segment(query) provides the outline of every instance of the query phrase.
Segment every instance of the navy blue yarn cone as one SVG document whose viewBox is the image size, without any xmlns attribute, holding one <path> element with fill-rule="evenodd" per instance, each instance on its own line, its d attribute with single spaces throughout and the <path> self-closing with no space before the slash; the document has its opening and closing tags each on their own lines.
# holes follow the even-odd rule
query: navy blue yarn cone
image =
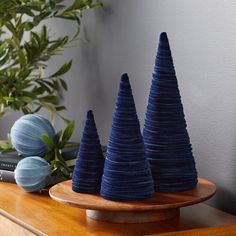
<svg viewBox="0 0 236 236">
<path fill-rule="evenodd" d="M 196 186 L 197 182 L 197 173 L 189 137 L 186 127 L 187 127 L 179 90 L 168 39 L 166 33 L 161 33 L 158 50 L 156 58 L 146 115 L 143 134 L 147 157 L 149 161 L 154 182 L 154 187 L 156 192 L 176 192 L 190 189 Z"/>
<path fill-rule="evenodd" d="M 80 145 L 80 148 L 77 157 L 72 178 L 72 190 L 76 192 L 83 193 L 94 194 L 100 192 L 101 182 L 102 175 L 104 166 L 104 159 L 101 146 L 94 119 L 93 112 L 88 110 L 87 118 Z"/>
<path fill-rule="evenodd" d="M 120 86 L 116 103 L 116 106 L 113 118 L 112 128 L 107 149 L 107 154 L 105 162 L 101 188 L 101 196 L 106 199 L 116 201 L 129 201 L 142 200 L 151 196 L 154 192 L 153 183 L 150 167 L 145 155 L 144 145 L 142 135 L 141 136 L 139 121 L 137 115 L 134 101 L 128 75 L 124 74 L 121 78 Z"/>
</svg>

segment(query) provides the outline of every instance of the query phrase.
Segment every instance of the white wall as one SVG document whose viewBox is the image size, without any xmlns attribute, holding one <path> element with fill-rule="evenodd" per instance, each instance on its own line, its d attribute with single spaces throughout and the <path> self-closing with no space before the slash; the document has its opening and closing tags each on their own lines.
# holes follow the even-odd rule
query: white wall
<svg viewBox="0 0 236 236">
<path fill-rule="evenodd" d="M 123 72 L 127 72 L 130 76 L 138 113 L 142 125 L 144 117 L 154 61 L 159 33 L 163 31 L 167 31 L 171 46 L 187 121 L 199 175 L 215 182 L 218 188 L 217 194 L 210 203 L 228 211 L 236 213 L 236 1 L 230 0 L 145 0 L 128 0 L 124 1 L 110 0 L 103 0 L 104 9 L 89 12 L 82 18 L 86 26 L 82 35 L 82 39 L 74 47 L 67 50 L 63 59 L 73 57 L 74 63 L 72 70 L 67 74 L 69 85 L 69 92 L 64 95 L 64 102 L 68 108 L 66 116 L 77 120 L 77 129 L 73 140 L 79 140 L 86 111 L 90 108 L 94 110 L 98 128 L 103 144 L 106 144 L 111 124 L 112 114 L 120 76 Z M 62 32 L 69 32 L 71 27 L 68 22 L 59 23 L 51 22 L 55 30 Z M 11 114 L 1 124 L 1 135 L 9 129 L 15 117 Z M 50 65 L 52 70 L 56 69 L 57 60 Z M 58 121 L 57 126 L 62 126 L 62 122 Z M 85 42 L 86 37 L 90 42 Z"/>
</svg>

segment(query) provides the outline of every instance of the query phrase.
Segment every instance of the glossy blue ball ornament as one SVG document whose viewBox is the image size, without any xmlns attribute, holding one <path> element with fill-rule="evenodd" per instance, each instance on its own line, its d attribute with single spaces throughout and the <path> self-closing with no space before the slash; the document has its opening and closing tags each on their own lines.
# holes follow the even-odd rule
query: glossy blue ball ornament
<svg viewBox="0 0 236 236">
<path fill-rule="evenodd" d="M 51 140 L 53 140 L 55 135 L 55 131 L 51 124 L 49 120 L 44 117 L 40 115 L 32 114 L 28 114 L 30 115 L 25 115 L 18 119 L 14 124 L 11 129 L 11 138 L 13 146 L 14 146 L 18 153 L 24 156 L 38 156 L 43 157 L 49 150 L 49 148 L 42 139 L 42 134 L 46 134 Z"/>
<path fill-rule="evenodd" d="M 47 184 L 47 182 L 51 172 L 51 168 L 49 163 L 42 158 L 37 156 L 30 156 L 32 157 L 27 157 L 21 160 L 18 164 L 14 172 L 15 174 L 15 179 L 17 184 L 22 188 L 28 192 L 34 192 L 39 191 L 44 188 Z"/>
</svg>

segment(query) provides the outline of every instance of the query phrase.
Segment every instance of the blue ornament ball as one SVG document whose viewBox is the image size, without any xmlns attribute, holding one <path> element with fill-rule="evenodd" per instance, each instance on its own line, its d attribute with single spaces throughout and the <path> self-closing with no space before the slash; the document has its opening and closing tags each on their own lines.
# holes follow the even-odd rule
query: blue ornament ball
<svg viewBox="0 0 236 236">
<path fill-rule="evenodd" d="M 44 188 L 47 184 L 47 182 L 51 172 L 51 168 L 49 163 L 42 158 L 37 156 L 30 156 L 32 157 L 27 157 L 21 160 L 18 164 L 14 172 L 15 176 L 16 183 L 22 188 L 28 192 L 34 192 L 39 191 Z"/>
<path fill-rule="evenodd" d="M 18 153 L 24 156 L 38 156 L 43 157 L 49 150 L 49 148 L 42 139 L 42 134 L 46 134 L 51 140 L 53 140 L 55 136 L 55 131 L 53 127 L 48 119 L 40 115 L 32 114 L 28 114 L 30 115 L 25 115 L 18 119 L 14 124 L 11 129 L 11 138 L 13 146 L 14 146 Z"/>
</svg>

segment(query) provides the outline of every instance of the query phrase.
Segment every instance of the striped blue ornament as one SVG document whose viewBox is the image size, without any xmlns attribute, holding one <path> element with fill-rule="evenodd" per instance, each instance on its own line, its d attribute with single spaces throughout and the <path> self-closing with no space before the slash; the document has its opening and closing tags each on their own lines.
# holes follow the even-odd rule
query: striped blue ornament
<svg viewBox="0 0 236 236">
<path fill-rule="evenodd" d="M 44 117 L 40 115 L 33 114 L 29 114 L 23 116 L 17 120 L 14 124 L 11 129 L 11 138 L 13 146 L 14 146 L 18 153 L 24 156 L 38 156 L 43 157 L 49 150 L 49 148 L 42 139 L 42 134 L 46 134 L 51 140 L 53 140 L 55 136 L 55 131 L 51 124 L 49 120 Z"/>
<path fill-rule="evenodd" d="M 14 172 L 16 182 L 20 187 L 28 192 L 35 192 L 39 191 L 44 188 L 47 184 L 47 182 L 51 172 L 51 168 L 49 163 L 42 158 L 37 156 L 30 156 L 32 157 L 27 157 L 21 160 L 18 164 Z"/>
</svg>

